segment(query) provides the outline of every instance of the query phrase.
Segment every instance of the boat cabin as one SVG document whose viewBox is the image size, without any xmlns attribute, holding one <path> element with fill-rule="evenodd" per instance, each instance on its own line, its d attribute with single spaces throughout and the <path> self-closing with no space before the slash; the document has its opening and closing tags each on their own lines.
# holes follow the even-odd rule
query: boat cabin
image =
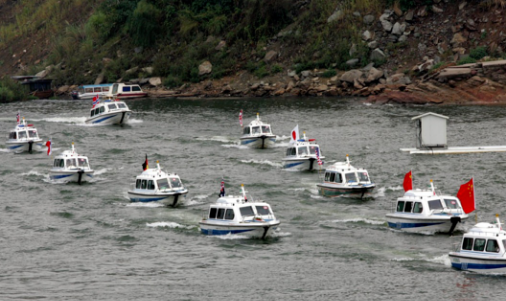
<svg viewBox="0 0 506 301">
<path fill-rule="evenodd" d="M 182 189 L 183 187 L 182 183 L 179 177 L 175 175 L 169 175 L 168 178 L 164 177 L 163 178 L 155 179 L 151 176 L 147 177 L 142 177 L 144 178 L 138 177 L 136 180 L 135 189 L 148 190 L 157 190 L 162 191 L 172 189 Z"/>
<path fill-rule="evenodd" d="M 106 100 L 100 103 L 90 110 L 90 117 L 98 116 L 98 115 L 102 114 L 116 111 L 121 110 L 128 110 L 127 106 L 124 102 L 120 101 L 113 101 L 109 99 Z"/>
<path fill-rule="evenodd" d="M 319 146 L 315 144 L 311 145 L 307 145 L 291 146 L 287 148 L 286 152 L 286 156 L 299 156 L 312 155 L 316 156 Z M 320 150 L 319 155 L 322 156 L 321 152 Z"/>
<path fill-rule="evenodd" d="M 248 203 L 242 196 L 233 197 L 235 196 L 220 197 L 216 203 L 211 205 L 208 214 L 208 219 L 239 222 L 260 220 L 265 221 L 275 220 L 275 217 L 270 207 L 267 203 L 259 202 Z"/>
<path fill-rule="evenodd" d="M 37 131 L 33 126 L 33 124 L 24 125 L 22 124 L 18 124 L 15 129 L 10 132 L 8 138 L 12 140 L 16 140 L 39 139 L 39 137 Z"/>
<path fill-rule="evenodd" d="M 349 170 L 344 167 L 341 169 L 326 169 L 325 174 L 324 182 L 329 183 L 349 183 L 347 184 L 354 183 L 369 183 L 370 179 L 367 170 Z"/>
<path fill-rule="evenodd" d="M 55 158 L 53 167 L 57 168 L 68 169 L 90 169 L 88 158 L 84 156 L 73 156 L 69 158 L 60 157 L 56 158 Z"/>
<path fill-rule="evenodd" d="M 243 134 L 245 135 L 249 135 L 268 134 L 272 134 L 272 133 L 270 125 L 266 124 L 258 125 L 249 124 L 251 125 L 245 127 L 243 131 Z"/>
<path fill-rule="evenodd" d="M 112 84 L 102 84 L 98 85 L 89 85 L 79 86 L 78 89 L 78 93 L 81 95 L 88 94 L 92 95 L 101 94 L 107 94 L 110 90 Z"/>
<path fill-rule="evenodd" d="M 460 248 L 463 251 L 480 252 L 475 254 L 491 255 L 506 252 L 506 232 L 500 229 L 497 224 L 483 223 L 478 223 L 468 232 L 464 236 L 461 243 Z"/>
<path fill-rule="evenodd" d="M 408 213 L 423 214 L 427 215 L 432 214 L 445 214 L 449 213 L 457 215 L 460 214 L 464 214 L 462 207 L 458 198 L 450 196 L 436 196 L 432 190 L 423 190 L 418 189 L 414 190 L 411 190 L 405 193 L 403 197 L 399 198 L 396 203 L 396 207 L 395 211 L 399 213 Z"/>
</svg>

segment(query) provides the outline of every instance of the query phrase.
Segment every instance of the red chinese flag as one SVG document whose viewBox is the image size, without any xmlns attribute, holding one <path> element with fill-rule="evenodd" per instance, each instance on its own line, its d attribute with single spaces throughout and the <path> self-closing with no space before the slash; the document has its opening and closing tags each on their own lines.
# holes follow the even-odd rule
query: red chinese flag
<svg viewBox="0 0 506 301">
<path fill-rule="evenodd" d="M 473 179 L 470 180 L 470 181 L 465 184 L 461 185 L 459 190 L 457 194 L 457 198 L 460 200 L 463 210 L 466 214 L 471 212 L 475 210 L 475 205 L 474 186 Z"/>
<path fill-rule="evenodd" d="M 405 175 L 404 179 L 403 186 L 405 192 L 406 192 L 413 189 L 412 184 L 412 172 L 411 170 Z"/>
</svg>

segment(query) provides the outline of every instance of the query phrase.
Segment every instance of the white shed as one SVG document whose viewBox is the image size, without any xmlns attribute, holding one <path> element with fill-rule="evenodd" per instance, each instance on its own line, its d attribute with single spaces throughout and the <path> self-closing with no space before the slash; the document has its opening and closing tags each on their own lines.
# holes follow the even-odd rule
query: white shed
<svg viewBox="0 0 506 301">
<path fill-rule="evenodd" d="M 430 112 L 419 116 L 411 118 L 415 121 L 416 131 L 416 148 L 419 149 L 447 148 L 447 131 L 446 127 L 447 121 L 449 117 Z"/>
</svg>

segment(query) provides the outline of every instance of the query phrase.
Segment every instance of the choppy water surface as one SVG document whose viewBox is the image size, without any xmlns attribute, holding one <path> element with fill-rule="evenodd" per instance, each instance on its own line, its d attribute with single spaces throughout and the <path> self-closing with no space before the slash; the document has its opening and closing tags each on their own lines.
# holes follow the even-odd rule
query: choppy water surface
<svg viewBox="0 0 506 301">
<path fill-rule="evenodd" d="M 504 197 L 506 157 L 504 153 L 428 156 L 403 154 L 398 148 L 414 146 L 414 127 L 410 118 L 430 111 L 449 116 L 448 141 L 453 146 L 505 145 L 506 107 L 367 106 L 354 99 L 320 98 L 295 99 L 190 100 L 135 100 L 127 102 L 135 114 L 129 125 L 122 127 L 94 127 L 83 124 L 90 106 L 89 101 L 45 100 L 0 105 L 0 125 L 5 137 L 14 125 L 17 110 L 37 127 L 43 139 L 53 138 L 54 154 L 66 150 L 74 140 L 77 151 L 88 156 L 97 175 L 94 183 L 57 185 L 47 182 L 47 175 L 53 160 L 44 153 L 15 155 L 7 152 L 4 138 L 0 143 L 0 300 L 227 300 L 406 300 L 412 296 L 417 300 L 475 300 L 503 296 L 505 277 L 476 275 L 452 270 L 447 253 L 454 249 L 461 236 L 403 234 L 388 229 L 384 220 L 393 200 L 402 195 L 402 180 L 406 171 L 413 170 L 415 187 L 427 187 L 431 178 L 440 191 L 455 195 L 460 185 L 475 177 L 479 221 L 492 221 L 495 213 L 502 214 L 505 221 Z M 343 160 L 348 153 L 355 166 L 367 168 L 378 186 L 370 199 L 322 198 L 317 193 L 318 173 L 285 172 L 281 167 L 290 132 L 296 124 L 312 138 L 317 138 L 328 161 Z M 238 193 L 242 182 L 253 198 L 269 201 L 282 224 L 278 237 L 264 241 L 244 239 L 240 236 L 208 237 L 199 233 L 198 223 L 209 204 L 216 200 L 222 178 L 226 183 L 228 193 Z M 171 209 L 151 204 L 131 204 L 126 193 L 141 170 L 146 153 L 152 168 L 158 159 L 163 168 L 179 174 L 189 190 L 187 206 Z M 252 150 L 239 145 L 238 111 L 243 110 L 246 124 L 259 112 L 263 121 L 269 122 L 279 138 L 276 149 Z"/>
</svg>

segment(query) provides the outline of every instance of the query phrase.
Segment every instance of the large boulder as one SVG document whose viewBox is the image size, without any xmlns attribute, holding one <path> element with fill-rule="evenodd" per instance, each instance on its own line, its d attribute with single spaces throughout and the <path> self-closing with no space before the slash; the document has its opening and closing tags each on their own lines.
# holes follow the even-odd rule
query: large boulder
<svg viewBox="0 0 506 301">
<path fill-rule="evenodd" d="M 398 73 L 388 77 L 386 81 L 388 85 L 407 85 L 411 83 L 411 79 L 406 75 L 402 73 Z"/>
<path fill-rule="evenodd" d="M 379 19 L 384 30 L 384 31 L 389 32 L 392 30 L 392 23 L 388 20 L 390 16 L 390 13 L 383 13 L 385 14 L 381 15 Z"/>
<path fill-rule="evenodd" d="M 338 8 L 336 8 L 336 9 L 332 15 L 327 19 L 327 23 L 335 22 L 336 21 L 341 20 L 344 16 L 344 15 L 343 11 Z"/>
<path fill-rule="evenodd" d="M 362 76 L 364 74 L 359 70 L 355 69 L 346 72 L 341 76 L 340 80 L 346 82 L 353 84 L 356 80 Z"/>
<path fill-rule="evenodd" d="M 365 83 L 370 83 L 378 80 L 383 76 L 384 72 L 373 67 L 369 69 Z"/>
<path fill-rule="evenodd" d="M 269 62 L 274 61 L 278 54 L 276 51 L 272 50 L 271 50 L 267 52 L 264 58 L 264 61 L 268 63 Z"/>
<path fill-rule="evenodd" d="M 370 60 L 373 61 L 381 61 L 386 59 L 386 55 L 385 54 L 381 49 L 377 48 L 373 50 L 370 55 Z"/>
<path fill-rule="evenodd" d="M 162 83 L 162 81 L 160 77 L 153 77 L 149 78 L 149 81 L 148 81 L 151 86 L 160 86 Z"/>
<path fill-rule="evenodd" d="M 198 68 L 199 70 L 199 76 L 206 75 L 206 74 L 210 74 L 212 71 L 212 66 L 211 62 L 207 61 L 206 61 L 201 64 L 200 64 Z"/>
</svg>

